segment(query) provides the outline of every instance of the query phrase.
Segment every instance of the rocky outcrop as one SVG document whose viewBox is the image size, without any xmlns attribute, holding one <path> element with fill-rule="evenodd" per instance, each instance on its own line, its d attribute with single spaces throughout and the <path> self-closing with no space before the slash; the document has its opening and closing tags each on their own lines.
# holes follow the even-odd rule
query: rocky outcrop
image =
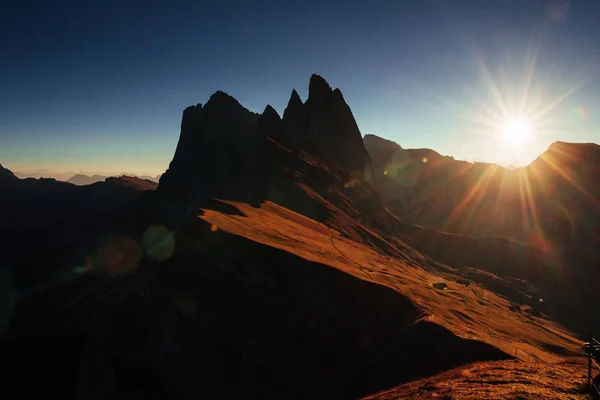
<svg viewBox="0 0 600 400">
<path fill-rule="evenodd" d="M 261 115 L 248 111 L 232 97 L 222 92 L 216 92 L 204 106 L 200 104 L 187 108 L 183 114 L 180 139 L 173 159 L 167 171 L 161 178 L 156 198 L 170 203 L 169 210 L 178 209 L 181 216 L 198 208 L 206 199 L 217 198 L 256 202 L 269 199 L 294 208 L 291 204 L 301 204 L 295 199 L 294 177 L 286 174 L 292 170 L 308 179 L 311 172 L 304 169 L 306 162 L 298 162 L 300 153 L 316 157 L 314 163 L 329 163 L 362 181 L 369 158 L 362 142 L 362 137 L 351 111 L 339 90 L 333 90 L 322 77 L 315 75 L 310 78 L 308 99 L 304 104 L 294 89 L 282 118 L 269 104 Z M 324 190 L 330 186 L 332 177 L 323 177 L 317 185 Z M 157 209 L 150 204 L 145 209 Z M 319 180 L 313 176 L 312 183 Z"/>
<path fill-rule="evenodd" d="M 242 182 L 248 173 L 247 167 L 251 164 L 252 151 L 255 146 L 255 139 L 253 134 L 259 115 L 251 112 L 242 106 L 232 97 L 223 92 L 219 91 L 212 95 L 206 105 L 198 105 L 189 107 L 184 111 L 181 126 L 181 133 L 174 157 L 168 169 L 160 179 L 158 192 L 181 198 L 196 198 L 204 196 L 225 197 L 232 195 L 238 188 L 237 183 Z"/>
<path fill-rule="evenodd" d="M 297 147 L 324 160 L 350 170 L 360 177 L 369 163 L 369 157 L 362 142 L 362 136 L 351 111 L 339 89 L 332 90 L 328 83 L 318 75 L 312 75 L 309 85 L 309 95 L 306 103 L 302 103 L 296 91 L 293 91 L 283 118 L 284 131 L 280 138 L 282 144 Z"/>
</svg>

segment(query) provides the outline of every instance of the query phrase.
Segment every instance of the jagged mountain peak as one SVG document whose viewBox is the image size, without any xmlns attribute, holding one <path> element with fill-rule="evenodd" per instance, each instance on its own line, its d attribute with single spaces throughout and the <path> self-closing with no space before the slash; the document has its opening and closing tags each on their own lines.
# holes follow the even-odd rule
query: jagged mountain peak
<svg viewBox="0 0 600 400">
<path fill-rule="evenodd" d="M 250 113 L 256 115 L 256 113 L 251 112 L 239 103 L 239 101 L 232 96 L 222 91 L 218 90 L 210 96 L 208 102 L 204 105 L 203 109 L 209 112 L 213 112 L 215 109 L 232 111 L 240 113 Z"/>
<path fill-rule="evenodd" d="M 223 91 L 219 90 L 218 90 L 212 94 L 209 99 L 209 102 L 224 101 L 229 101 L 233 100 L 237 101 L 234 97 Z"/>
<path fill-rule="evenodd" d="M 323 98 L 332 92 L 332 90 L 330 86 L 324 78 L 317 74 L 313 74 L 310 79 L 309 86 L 309 100 L 313 99 L 321 99 Z"/>
<path fill-rule="evenodd" d="M 292 90 L 288 106 L 285 110 L 282 119 L 273 107 L 266 106 L 262 115 L 250 112 L 231 96 L 221 91 L 215 92 L 204 106 L 197 106 L 187 109 L 183 117 L 180 140 L 168 171 L 162 176 L 158 192 L 169 192 L 194 204 L 198 198 L 215 197 L 234 197 L 247 199 L 267 186 L 272 186 L 274 182 L 264 182 L 277 174 L 265 173 L 269 169 L 287 169 L 293 161 L 287 158 L 285 162 L 265 163 L 266 159 L 279 157 L 276 150 L 263 140 L 269 138 L 290 150 L 297 149 L 356 174 L 357 178 L 362 179 L 369 160 L 360 132 L 352 113 L 339 90 L 333 91 L 327 82 L 318 75 L 312 75 L 309 84 L 310 99 L 303 103 L 296 90 Z"/>
<path fill-rule="evenodd" d="M 281 124 L 282 120 L 276 110 L 272 106 L 268 105 L 265 108 L 265 109 L 259 118 L 256 124 L 255 131 L 255 136 L 260 139 L 269 138 L 277 140 L 280 140 L 281 128 Z"/>
<path fill-rule="evenodd" d="M 303 103 L 298 93 L 295 89 L 293 89 L 289 100 L 288 103 L 286 110 L 290 109 L 296 109 L 302 107 Z"/>
<path fill-rule="evenodd" d="M 281 118 L 277 112 L 271 105 L 267 105 L 264 110 L 261 116 L 262 117 L 275 118 L 279 120 L 281 119 Z"/>
</svg>

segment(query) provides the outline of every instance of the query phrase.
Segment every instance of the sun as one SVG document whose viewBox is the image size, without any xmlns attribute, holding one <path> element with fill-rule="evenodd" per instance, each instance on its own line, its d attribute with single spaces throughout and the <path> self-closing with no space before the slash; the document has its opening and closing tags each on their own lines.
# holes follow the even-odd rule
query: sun
<svg viewBox="0 0 600 400">
<path fill-rule="evenodd" d="M 532 132 L 532 124 L 528 121 L 524 119 L 510 119 L 505 122 L 501 127 L 501 137 L 502 141 L 509 145 L 513 146 L 517 146 L 522 144 L 527 141 L 530 137 Z"/>
</svg>

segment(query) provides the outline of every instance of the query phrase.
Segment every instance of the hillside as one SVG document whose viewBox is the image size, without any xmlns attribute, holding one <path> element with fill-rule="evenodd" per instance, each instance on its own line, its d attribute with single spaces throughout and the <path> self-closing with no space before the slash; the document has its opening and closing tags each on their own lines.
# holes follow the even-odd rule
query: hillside
<svg viewBox="0 0 600 400">
<path fill-rule="evenodd" d="M 531 241 L 547 241 L 551 244 L 564 244 L 597 242 L 600 237 L 600 215 L 598 211 L 600 196 L 596 183 L 600 178 L 600 146 L 591 143 L 585 144 L 557 142 L 528 166 L 511 170 L 492 164 L 460 161 L 428 149 L 403 149 L 395 143 L 370 134 L 363 139 L 373 161 L 374 177 L 373 185 L 389 207 L 400 217 L 409 222 L 445 231 L 470 235 L 503 237 Z"/>
<path fill-rule="evenodd" d="M 560 400 L 583 399 L 588 397 L 580 394 L 574 382 L 585 382 L 584 365 L 579 361 L 568 361 L 552 364 L 526 363 L 511 361 L 501 362 L 478 363 L 454 369 L 450 371 L 424 379 L 415 381 L 364 398 L 370 400 L 423 399 L 451 399 L 456 398 L 473 400 L 484 398 L 492 400 L 517 399 L 527 400 L 542 399 L 555 399 Z"/>
<path fill-rule="evenodd" d="M 0 232 L 1 265 L 9 269 L 18 286 L 23 287 L 55 280 L 53 276 L 60 269 L 64 259 L 93 239 L 116 229 L 130 214 L 143 191 L 156 189 L 156 183 L 132 177 L 109 178 L 105 181 L 85 186 L 79 186 L 52 179 L 17 178 L 9 170 L 1 168 L 0 184 L 2 191 L 0 198 L 0 217 L 2 221 Z"/>
</svg>

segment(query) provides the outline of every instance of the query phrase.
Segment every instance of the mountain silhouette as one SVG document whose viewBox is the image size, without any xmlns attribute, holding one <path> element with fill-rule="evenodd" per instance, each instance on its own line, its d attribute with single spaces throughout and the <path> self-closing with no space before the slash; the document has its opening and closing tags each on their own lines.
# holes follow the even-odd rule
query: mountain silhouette
<svg viewBox="0 0 600 400">
<path fill-rule="evenodd" d="M 151 182 L 147 190 L 153 190 L 158 185 L 154 185 L 159 181 L 160 175 L 153 177 L 145 175 L 141 176 L 137 176 L 133 174 L 121 174 L 117 176 L 113 176 L 95 175 L 89 176 L 82 174 L 75 174 L 65 181 L 79 186 L 88 185 L 99 182 L 102 182 L 110 178 L 125 178 L 126 180 L 132 178 L 132 177 L 141 180 L 139 181 L 142 185 L 141 181 L 146 181 Z M 143 183 L 144 185 L 147 183 Z"/>
<path fill-rule="evenodd" d="M 306 197 L 294 182 L 298 177 L 290 177 L 290 172 L 307 166 L 305 161 L 298 163 L 299 153 L 333 165 L 362 180 L 369 161 L 361 136 L 353 116 L 340 91 L 331 89 L 322 77 L 314 74 L 310 80 L 308 101 L 303 103 L 294 89 L 282 119 L 271 106 L 267 106 L 261 115 L 250 112 L 242 106 L 231 96 L 219 91 L 212 95 L 207 104 L 188 107 L 183 114 L 180 138 L 172 161 L 160 180 L 156 195 L 170 202 L 171 207 L 189 212 L 211 198 L 233 199 L 258 203 L 267 200 L 274 200 L 293 209 L 300 209 L 318 219 L 322 209 L 306 205 L 314 202 Z M 314 168 L 302 171 L 302 175 L 321 187 L 327 187 L 333 183 L 329 174 L 322 174 Z M 350 180 L 349 176 L 338 181 Z M 316 172 L 319 176 L 308 177 Z"/>
<path fill-rule="evenodd" d="M 527 167 L 508 169 L 493 164 L 459 161 L 427 149 L 403 149 L 395 143 L 368 134 L 364 139 L 365 145 L 373 160 L 374 185 L 388 206 L 400 217 L 409 222 L 451 232 L 473 235 L 482 235 L 511 238 L 529 241 L 541 236 L 556 243 L 595 242 L 600 238 L 600 213 L 597 206 L 600 198 L 596 183 L 600 177 L 600 146 L 593 144 L 580 144 L 556 142 Z"/>
<path fill-rule="evenodd" d="M 70 177 L 66 182 L 71 183 L 77 185 L 87 185 L 106 180 L 107 176 L 96 175 L 88 176 L 81 174 L 77 174 Z"/>
<path fill-rule="evenodd" d="M 32 178 L 22 179 L 16 178 L 9 170 L 2 168 L 0 172 L 0 184 L 2 188 L 0 199 L 0 216 L 3 222 L 0 231 L 0 248 L 3 265 L 8 265 L 18 286 L 39 283 L 55 274 L 61 260 L 90 239 L 114 229 L 131 212 L 143 190 L 155 190 L 156 183 L 132 177 L 109 178 L 104 182 L 100 182 L 85 186 L 77 186 L 69 183 L 47 178 L 37 179 Z M 27 251 L 31 248 L 36 248 L 35 252 Z"/>
<path fill-rule="evenodd" d="M 9 184 L 9 182 L 13 181 L 18 178 L 9 170 L 0 165 L 0 182 L 2 182 L 2 184 Z"/>
</svg>

